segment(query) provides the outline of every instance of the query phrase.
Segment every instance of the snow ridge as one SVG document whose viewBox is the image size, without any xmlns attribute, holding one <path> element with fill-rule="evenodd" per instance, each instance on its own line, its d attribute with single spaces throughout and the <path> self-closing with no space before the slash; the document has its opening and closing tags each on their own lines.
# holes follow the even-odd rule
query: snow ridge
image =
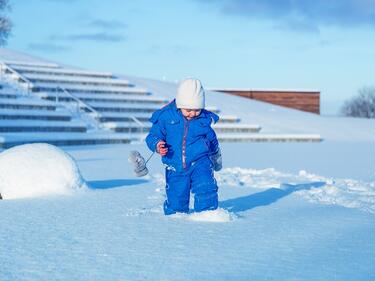
<svg viewBox="0 0 375 281">
<path fill-rule="evenodd" d="M 216 177 L 219 185 L 226 185 L 234 187 L 249 187 L 261 189 L 274 188 L 278 188 L 284 190 L 292 189 L 300 196 L 311 202 L 324 204 L 337 205 L 349 208 L 356 208 L 366 212 L 375 213 L 375 182 L 367 182 L 350 179 L 338 179 L 328 178 L 310 173 L 302 170 L 296 175 L 281 172 L 271 168 L 260 170 L 235 167 L 233 168 L 227 168 L 216 174 Z"/>
</svg>

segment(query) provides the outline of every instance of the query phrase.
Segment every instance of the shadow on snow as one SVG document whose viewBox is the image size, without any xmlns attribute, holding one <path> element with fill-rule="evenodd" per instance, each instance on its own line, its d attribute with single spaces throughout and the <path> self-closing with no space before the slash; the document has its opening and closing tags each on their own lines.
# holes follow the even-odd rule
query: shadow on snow
<svg viewBox="0 0 375 281">
<path fill-rule="evenodd" d="M 141 179 L 113 179 L 109 180 L 89 181 L 88 184 L 90 189 L 108 189 L 135 185 L 142 184 L 148 182 L 147 180 Z"/>
<path fill-rule="evenodd" d="M 323 186 L 327 183 L 323 182 L 311 182 L 313 183 L 298 184 L 294 185 L 284 183 L 280 185 L 280 188 L 270 188 L 264 191 L 242 197 L 230 199 L 220 202 L 220 207 L 224 208 L 231 212 L 241 212 L 249 210 L 257 207 L 269 205 L 290 194 L 296 191 L 303 190 L 308 190 L 312 188 L 318 188 Z"/>
</svg>

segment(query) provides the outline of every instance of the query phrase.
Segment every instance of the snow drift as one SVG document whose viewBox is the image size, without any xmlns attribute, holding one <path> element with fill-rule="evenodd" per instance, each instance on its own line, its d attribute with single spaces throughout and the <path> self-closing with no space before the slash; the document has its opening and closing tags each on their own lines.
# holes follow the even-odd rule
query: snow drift
<svg viewBox="0 0 375 281">
<path fill-rule="evenodd" d="M 58 194 L 68 194 L 75 190 L 87 186 L 80 173 L 75 161 L 72 157 L 60 149 L 52 145 L 41 143 L 37 144 L 30 144 L 22 145 L 6 150 L 0 154 L 0 193 L 4 199 L 11 199 L 37 197 L 42 196 Z"/>
</svg>

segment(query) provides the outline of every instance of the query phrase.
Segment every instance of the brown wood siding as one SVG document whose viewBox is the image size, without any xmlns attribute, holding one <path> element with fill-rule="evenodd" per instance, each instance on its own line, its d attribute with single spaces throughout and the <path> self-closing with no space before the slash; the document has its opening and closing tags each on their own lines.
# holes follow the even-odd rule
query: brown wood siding
<svg viewBox="0 0 375 281">
<path fill-rule="evenodd" d="M 320 92 L 312 91 L 271 91 L 249 90 L 219 90 L 215 89 L 215 91 L 223 92 L 235 95 L 266 102 L 273 104 L 304 111 L 313 113 L 320 114 Z"/>
</svg>

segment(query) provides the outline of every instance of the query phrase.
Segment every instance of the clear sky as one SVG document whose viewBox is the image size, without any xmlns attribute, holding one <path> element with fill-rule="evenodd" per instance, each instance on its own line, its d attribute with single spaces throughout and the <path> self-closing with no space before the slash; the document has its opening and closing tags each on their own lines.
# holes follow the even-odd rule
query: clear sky
<svg viewBox="0 0 375 281">
<path fill-rule="evenodd" d="M 90 69 L 172 81 L 177 81 L 188 76 L 200 78 L 206 87 L 269 89 L 311 89 L 321 91 L 323 113 L 334 113 L 343 101 L 357 94 L 359 88 L 375 85 L 375 0 L 184 0 L 106 0 L 10 0 L 12 9 L 8 14 L 14 25 L 12 35 L 6 47 L 62 63 Z"/>
</svg>

